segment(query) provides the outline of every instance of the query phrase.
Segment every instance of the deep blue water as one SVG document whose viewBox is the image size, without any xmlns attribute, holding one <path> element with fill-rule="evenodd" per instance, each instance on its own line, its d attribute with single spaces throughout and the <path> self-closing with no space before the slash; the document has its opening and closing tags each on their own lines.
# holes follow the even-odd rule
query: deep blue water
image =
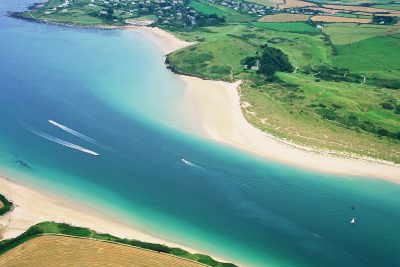
<svg viewBox="0 0 400 267">
<path fill-rule="evenodd" d="M 362 177 L 342 177 L 308 172 L 251 156 L 240 151 L 196 137 L 196 119 L 184 96 L 184 84 L 165 68 L 162 54 L 152 42 L 135 32 L 68 28 L 41 24 L 11 19 L 5 16 L 5 11 L 25 8 L 30 1 L 1 0 L 0 6 L 0 174 L 37 186 L 46 187 L 67 197 L 79 198 L 90 203 L 105 203 L 110 211 L 104 211 L 105 215 L 125 214 L 128 222 L 157 236 L 229 259 L 235 263 L 252 266 L 400 266 L 400 185 Z M 100 157 L 94 157 L 49 141 L 33 134 L 40 131 L 100 153 Z M 89 143 L 57 128 L 48 123 L 48 118 L 62 123 L 96 140 L 96 144 Z M 182 164 L 181 157 L 195 163 L 198 167 Z M 358 224 L 351 226 L 348 221 L 355 216 Z M 349 208 L 356 203 L 356 210 Z"/>
</svg>

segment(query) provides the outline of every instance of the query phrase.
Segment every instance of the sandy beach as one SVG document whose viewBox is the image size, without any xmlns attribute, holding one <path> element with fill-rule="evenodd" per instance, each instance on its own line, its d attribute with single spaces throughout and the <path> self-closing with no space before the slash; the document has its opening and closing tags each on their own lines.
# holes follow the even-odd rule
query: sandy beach
<svg viewBox="0 0 400 267">
<path fill-rule="evenodd" d="M 188 97 L 208 138 L 220 142 L 231 145 L 262 157 L 306 169 L 342 175 L 351 175 L 381 178 L 395 182 L 400 184 L 400 166 L 393 163 L 366 158 L 344 157 L 335 155 L 327 151 L 318 151 L 281 140 L 258 129 L 248 123 L 243 114 L 240 105 L 240 97 L 237 89 L 240 83 L 239 81 L 231 84 L 226 82 L 205 80 L 194 77 L 178 75 L 185 83 Z M 136 28 L 140 33 L 156 42 L 165 54 L 193 44 L 178 39 L 173 35 L 157 28 Z"/>
</svg>

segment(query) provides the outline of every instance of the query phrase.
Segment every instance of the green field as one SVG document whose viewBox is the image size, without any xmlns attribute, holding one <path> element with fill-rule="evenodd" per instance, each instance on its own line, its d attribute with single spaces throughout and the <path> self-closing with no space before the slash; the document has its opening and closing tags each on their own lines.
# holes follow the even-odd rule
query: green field
<svg viewBox="0 0 400 267">
<path fill-rule="evenodd" d="M 201 2 L 199 1 L 191 1 L 189 5 L 198 11 L 205 14 L 215 14 L 219 16 L 224 16 L 232 14 L 230 13 L 232 12 L 227 12 L 218 7 L 212 6 L 210 4 Z"/>
<path fill-rule="evenodd" d="M 235 10 L 228 7 L 223 6 L 214 4 L 207 1 L 199 0 L 195 1 L 190 1 L 190 2 L 189 6 L 193 8 L 199 12 L 205 14 L 215 14 L 226 19 L 227 22 L 233 23 L 237 23 L 248 22 L 256 19 L 256 18 L 241 14 Z"/>
<path fill-rule="evenodd" d="M 64 223 L 44 222 L 31 227 L 24 233 L 16 238 L 0 241 L 0 255 L 18 246 L 31 239 L 44 234 L 59 234 L 80 237 L 92 238 L 98 240 L 104 240 L 133 246 L 173 255 L 202 263 L 209 266 L 222 267 L 235 267 L 236 265 L 229 263 L 225 263 L 219 262 L 206 255 L 200 254 L 193 254 L 179 248 L 171 248 L 164 245 L 144 242 L 136 240 L 123 239 L 107 234 L 101 234 L 87 228 L 75 227 Z"/>
<path fill-rule="evenodd" d="M 399 54 L 400 28 L 395 26 L 386 26 L 368 25 L 364 26 L 353 24 L 331 24 L 323 30 L 329 37 L 336 50 L 337 54 L 332 60 L 334 66 L 348 69 L 355 73 L 358 73 L 371 78 L 377 79 L 383 86 L 385 82 L 381 80 L 391 80 L 393 84 L 396 84 L 400 77 L 400 56 L 393 56 Z M 379 82 L 374 85 L 379 86 Z M 370 83 L 371 79 L 366 81 Z"/>
<path fill-rule="evenodd" d="M 279 23 L 273 22 L 253 22 L 252 25 L 256 27 L 272 30 L 278 31 L 289 32 L 293 32 L 312 33 L 318 33 L 319 31 L 318 29 L 303 22 L 283 22 Z"/>
<path fill-rule="evenodd" d="M 364 15 L 349 13 L 337 13 L 333 16 L 337 17 L 341 17 L 356 18 L 372 18 L 372 15 Z"/>
<path fill-rule="evenodd" d="M 372 6 L 373 8 L 386 9 L 391 10 L 395 10 L 400 11 L 400 2 L 397 3 L 399 4 L 390 4 L 384 5 L 386 4 L 382 5 L 376 5 Z"/>
<path fill-rule="evenodd" d="M 400 91 L 397 85 L 400 63 L 400 57 L 396 56 L 400 42 L 396 37 L 398 29 L 392 26 L 344 24 L 330 24 L 322 32 L 305 23 L 263 23 L 264 27 L 252 27 L 256 23 L 251 24 L 209 28 L 200 31 L 179 33 L 182 38 L 199 43 L 194 46 L 174 53 L 168 57 L 176 71 L 209 79 L 220 79 L 228 81 L 243 79 L 248 81 L 242 87 L 242 99 L 251 105 L 244 111 L 246 118 L 254 125 L 263 130 L 304 145 L 349 153 L 381 158 L 400 162 L 400 157 L 396 151 L 400 144 Z M 279 82 L 267 83 L 254 71 L 246 71 L 241 63 L 244 58 L 255 55 L 263 43 L 281 49 L 289 58 L 296 70 L 296 74 L 278 73 Z M 392 90 L 381 85 L 392 85 Z M 223 44 L 230 43 L 229 49 Z M 363 85 L 363 75 L 367 79 Z M 311 35 L 307 28 L 313 29 Z M 275 28 L 269 30 L 270 25 Z"/>
</svg>

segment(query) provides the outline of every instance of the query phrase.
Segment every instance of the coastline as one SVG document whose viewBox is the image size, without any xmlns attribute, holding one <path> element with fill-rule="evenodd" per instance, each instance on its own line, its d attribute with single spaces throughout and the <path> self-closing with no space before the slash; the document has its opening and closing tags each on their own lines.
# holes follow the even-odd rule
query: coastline
<svg viewBox="0 0 400 267">
<path fill-rule="evenodd" d="M 0 217 L 0 240 L 2 240 L 16 237 L 23 233 L 32 226 L 45 221 L 51 221 L 69 224 L 73 226 L 86 227 L 101 233 L 107 233 L 121 238 L 134 239 L 147 242 L 166 245 L 170 247 L 177 247 L 185 250 L 191 253 L 199 253 L 211 256 L 216 260 L 224 262 L 230 262 L 207 252 L 201 251 L 159 238 L 138 229 L 136 227 L 125 222 L 121 219 L 116 218 L 99 210 L 71 200 L 42 191 L 22 185 L 5 177 L 0 176 L 0 193 L 13 202 L 13 207 L 11 211 Z"/>
<path fill-rule="evenodd" d="M 250 125 L 244 117 L 240 105 L 240 97 L 237 90 L 240 82 L 230 83 L 219 81 L 203 80 L 199 78 L 179 75 L 180 79 L 186 84 L 186 92 L 188 99 L 191 103 L 208 138 L 230 145 L 265 158 L 307 169 L 338 174 L 346 174 L 377 177 L 400 183 L 400 167 L 375 161 L 361 160 L 322 154 L 295 147 L 265 133 Z M 16 205 L 13 211 L 0 218 L 0 227 L 6 225 L 5 230 L 0 228 L 0 234 L 6 238 L 13 237 L 23 232 L 33 225 L 43 221 L 56 221 L 84 227 L 88 227 L 99 232 L 111 234 L 120 237 L 132 238 L 149 242 L 159 243 L 174 247 L 179 247 L 194 253 L 199 253 L 199 251 L 163 240 L 141 231 L 137 230 L 132 226 L 121 221 L 116 218 L 106 218 L 101 212 L 70 203 L 64 199 L 34 190 L 11 181 L 9 179 L 0 177 L 0 192 L 13 200 Z M 165 54 L 172 52 L 192 44 L 180 40 L 173 35 L 158 28 L 129 27 L 128 28 L 153 40 Z M 215 259 L 222 261 L 227 261 L 215 256 L 206 252 Z M 32 204 L 32 199 L 36 200 Z"/>
<path fill-rule="evenodd" d="M 400 184 L 400 165 L 394 163 L 368 158 L 357 157 L 350 155 L 340 155 L 336 152 L 326 151 L 319 151 L 311 148 L 303 147 L 287 141 L 279 139 L 252 126 L 245 118 L 242 112 L 238 88 L 240 81 L 233 83 L 218 81 L 204 80 L 196 77 L 177 75 L 185 82 L 187 96 L 195 111 L 207 137 L 215 141 L 227 144 L 261 157 L 309 170 L 340 175 L 346 175 L 363 176 L 383 179 Z M 146 27 L 127 27 L 136 30 L 153 41 L 167 54 L 193 44 L 179 39 L 172 34 L 158 28 Z"/>
</svg>

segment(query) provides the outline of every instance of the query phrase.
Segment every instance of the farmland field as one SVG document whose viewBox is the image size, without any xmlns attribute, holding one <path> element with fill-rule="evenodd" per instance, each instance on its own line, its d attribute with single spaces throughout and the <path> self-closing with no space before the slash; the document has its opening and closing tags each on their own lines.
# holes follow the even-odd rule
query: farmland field
<svg viewBox="0 0 400 267">
<path fill-rule="evenodd" d="M 391 10 L 379 9 L 369 7 L 344 5 L 323 5 L 323 7 L 338 10 L 357 11 L 365 12 L 370 13 L 389 12 L 391 12 Z"/>
<path fill-rule="evenodd" d="M 276 7 L 280 4 L 284 4 L 284 0 L 247 0 L 247 2 L 250 2 L 255 3 L 261 5 L 272 7 Z"/>
<path fill-rule="evenodd" d="M 268 15 L 263 17 L 259 19 L 259 21 L 264 22 L 288 22 L 303 21 L 307 21 L 310 16 L 309 15 L 295 14 L 278 14 L 274 15 Z"/>
<path fill-rule="evenodd" d="M 301 7 L 316 6 L 314 3 L 304 2 L 306 1 L 294 0 L 286 0 L 284 4 L 279 4 L 278 7 L 282 9 L 291 8 Z"/>
<path fill-rule="evenodd" d="M 384 5 L 377 5 L 373 6 L 373 8 L 382 9 L 393 10 L 400 11 L 400 3 L 396 4 L 392 4 Z"/>
<path fill-rule="evenodd" d="M 314 21 L 319 22 L 338 23 L 361 23 L 366 24 L 371 23 L 372 20 L 369 18 L 354 18 L 350 17 L 330 16 L 323 16 L 317 15 L 319 16 L 315 16 L 311 17 L 311 20 Z"/>
<path fill-rule="evenodd" d="M 341 0 L 340 3 L 344 5 L 352 5 L 369 4 L 387 4 L 393 2 L 393 0 Z M 336 0 L 313 0 L 313 2 L 324 4 L 338 4 L 338 1 Z"/>
<path fill-rule="evenodd" d="M 94 259 L 104 256 L 105 251 L 97 246 L 104 246 L 109 247 L 110 245 L 115 246 L 119 249 L 124 249 L 128 248 L 153 253 L 148 255 L 151 259 L 146 259 L 150 261 L 155 257 L 151 255 L 162 255 L 176 259 L 172 256 L 178 256 L 182 262 L 189 262 L 193 266 L 197 266 L 200 264 L 194 265 L 195 262 L 206 264 L 215 267 L 233 267 L 237 266 L 230 263 L 225 263 L 219 262 L 207 255 L 197 253 L 193 254 L 179 248 L 172 248 L 164 245 L 144 242 L 131 239 L 123 239 L 107 234 L 98 233 L 88 228 L 76 227 L 63 223 L 47 222 L 43 222 L 29 228 L 26 232 L 15 238 L 0 241 L 0 266 L 4 266 L 10 264 L 13 266 L 11 260 L 21 253 L 22 249 L 25 254 L 20 256 L 21 260 L 29 254 L 25 252 L 26 245 L 32 240 L 36 240 L 42 236 L 51 236 L 57 240 L 61 236 L 68 236 L 70 241 L 71 246 L 63 246 L 64 242 L 60 243 L 62 251 L 70 250 L 69 253 L 81 253 L 76 251 L 75 241 L 83 240 L 92 241 L 91 247 L 97 247 L 95 251 L 88 249 L 87 253 Z M 49 259 L 54 251 L 50 251 L 56 246 L 39 252 L 43 254 L 49 254 Z M 25 259 L 28 261 L 36 261 L 33 257 L 32 259 Z M 46 266 L 59 266 L 56 264 L 49 264 Z M 47 258 L 41 255 L 37 258 Z M 81 248 L 84 244 L 77 246 Z M 82 266 L 79 263 L 74 265 Z M 115 256 L 109 255 L 111 258 Z M 125 266 L 124 264 L 117 266 Z M 95 254 L 98 252 L 99 256 Z M 38 254 L 37 250 L 35 253 Z"/>
<path fill-rule="evenodd" d="M 89 239 L 50 235 L 37 237 L 30 240 L 6 253 L 0 257 L 0 266 L 6 267 L 19 266 L 28 266 L 32 267 L 49 266 L 131 266 L 145 267 L 170 266 L 200 267 L 205 265 L 170 255 L 124 245 Z"/>
<path fill-rule="evenodd" d="M 257 26 L 256 27 L 285 32 L 319 32 L 319 30 L 305 23 L 301 22 L 290 22 L 286 23 L 260 22 L 255 22 L 251 25 Z"/>
<path fill-rule="evenodd" d="M 190 6 L 199 12 L 205 14 L 215 14 L 217 15 L 225 18 L 227 22 L 247 22 L 255 19 L 253 17 L 241 14 L 235 10 L 224 6 L 214 4 L 207 1 L 198 0 L 196 1 L 192 1 L 190 2 Z"/>
</svg>

